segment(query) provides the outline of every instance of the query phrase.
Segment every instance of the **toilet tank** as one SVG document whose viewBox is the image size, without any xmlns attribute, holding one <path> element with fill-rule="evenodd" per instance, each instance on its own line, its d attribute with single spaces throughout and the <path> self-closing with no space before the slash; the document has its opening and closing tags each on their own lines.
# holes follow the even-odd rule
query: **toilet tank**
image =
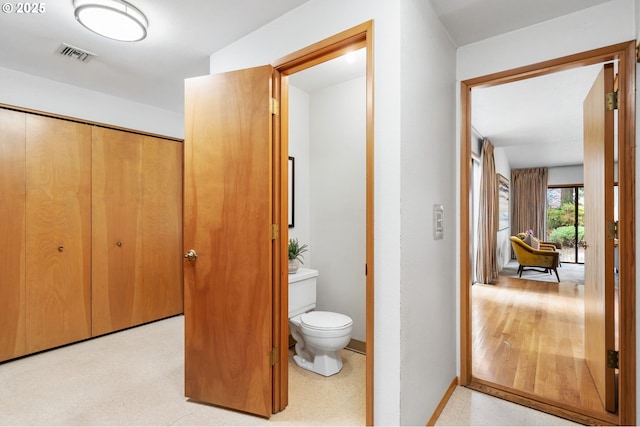
<svg viewBox="0 0 640 427">
<path fill-rule="evenodd" d="M 289 283 L 289 304 L 288 317 L 291 318 L 315 308 L 316 304 L 316 286 L 318 274 L 317 270 L 305 268 L 299 268 L 296 273 L 288 275 Z"/>
</svg>

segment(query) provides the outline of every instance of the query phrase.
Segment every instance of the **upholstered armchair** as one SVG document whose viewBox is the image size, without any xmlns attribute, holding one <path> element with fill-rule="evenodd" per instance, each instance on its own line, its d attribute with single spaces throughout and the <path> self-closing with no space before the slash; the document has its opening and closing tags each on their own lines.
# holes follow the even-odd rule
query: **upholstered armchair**
<svg viewBox="0 0 640 427">
<path fill-rule="evenodd" d="M 534 269 L 539 268 L 543 269 L 542 271 L 551 273 L 551 269 L 555 273 L 557 280 L 560 281 L 557 269 L 559 265 L 559 253 L 554 245 L 540 243 L 539 249 L 535 249 L 520 238 L 516 236 L 511 236 L 510 240 L 519 265 L 518 272 L 520 278 L 524 269 Z"/>
</svg>

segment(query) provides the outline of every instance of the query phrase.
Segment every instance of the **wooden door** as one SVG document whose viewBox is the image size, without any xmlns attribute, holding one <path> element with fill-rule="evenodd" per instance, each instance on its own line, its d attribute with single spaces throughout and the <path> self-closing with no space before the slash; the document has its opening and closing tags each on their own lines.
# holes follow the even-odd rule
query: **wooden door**
<svg viewBox="0 0 640 427">
<path fill-rule="evenodd" d="M 185 97 L 184 251 L 196 251 L 198 257 L 184 260 L 185 313 L 185 394 L 194 400 L 268 417 L 272 410 L 272 370 L 270 360 L 272 345 L 272 198 L 272 117 L 270 109 L 272 67 L 265 66 L 186 80 Z"/>
<path fill-rule="evenodd" d="M 143 274 L 140 261 L 142 254 L 142 166 L 142 142 L 143 136 L 116 130 L 93 127 L 92 178 L 93 193 L 92 204 L 92 333 L 95 336 L 136 325 L 136 299 L 142 296 L 136 291 Z"/>
<path fill-rule="evenodd" d="M 0 361 L 23 355 L 26 351 L 25 332 L 25 119 L 25 113 L 0 109 L 0 236 L 2 236 L 2 245 L 0 249 L 0 299 L 2 306 L 0 313 Z"/>
<path fill-rule="evenodd" d="M 88 338 L 91 333 L 91 165 L 91 129 L 89 125 L 28 114 L 26 122 L 26 330 L 28 352 L 33 352 Z"/>
<path fill-rule="evenodd" d="M 183 312 L 181 251 L 182 245 L 182 145 L 174 141 L 116 130 L 94 127 L 93 132 L 93 188 L 92 211 L 93 284 L 92 301 L 93 335 L 98 335 L 178 314 Z"/>
<path fill-rule="evenodd" d="M 141 173 L 141 179 L 143 191 L 142 204 L 142 243 L 141 266 L 143 272 L 140 287 L 140 296 L 136 301 L 138 315 L 136 320 L 141 323 L 178 314 L 183 312 L 182 243 L 182 144 L 175 141 L 146 136 L 142 143 L 143 167 Z"/>
<path fill-rule="evenodd" d="M 613 236 L 607 236 L 606 222 L 613 221 L 613 188 L 614 120 L 614 111 L 605 108 L 605 95 L 613 91 L 613 64 L 606 64 L 598 76 L 584 102 L 584 158 L 585 240 L 587 245 L 585 253 L 585 358 L 599 394 L 607 411 L 614 412 L 616 408 L 615 381 L 615 369 L 607 367 L 607 350 L 615 350 L 614 299 Z"/>
</svg>

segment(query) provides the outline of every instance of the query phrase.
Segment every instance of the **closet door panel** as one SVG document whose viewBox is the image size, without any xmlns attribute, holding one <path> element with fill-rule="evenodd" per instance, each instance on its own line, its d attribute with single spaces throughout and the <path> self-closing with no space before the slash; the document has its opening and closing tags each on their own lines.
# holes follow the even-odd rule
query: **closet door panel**
<svg viewBox="0 0 640 427">
<path fill-rule="evenodd" d="M 91 330 L 91 235 L 91 128 L 87 125 L 34 115 L 27 115 L 26 138 L 26 266 L 26 330 L 28 351 L 32 352 L 88 338 Z"/>
<path fill-rule="evenodd" d="M 2 241 L 0 248 L 0 299 L 2 306 L 0 313 L 0 361 L 26 354 L 25 330 L 25 166 L 25 114 L 0 108 L 0 234 Z"/>
<path fill-rule="evenodd" d="M 94 127 L 92 140 L 93 146 L 92 175 L 93 194 L 92 205 L 92 250 L 93 254 L 92 283 L 92 313 L 93 319 L 92 332 L 94 336 L 129 327 L 140 322 L 137 305 L 144 299 L 144 293 L 139 289 L 143 274 L 141 262 L 142 248 L 142 153 L 142 136 L 121 131 Z"/>
<path fill-rule="evenodd" d="M 143 243 L 142 262 L 144 274 L 142 286 L 145 299 L 138 302 L 142 322 L 178 314 L 183 312 L 182 258 L 182 143 L 146 136 L 143 147 L 144 167 L 142 172 L 144 193 L 143 200 L 144 219 L 143 224 Z"/>
</svg>

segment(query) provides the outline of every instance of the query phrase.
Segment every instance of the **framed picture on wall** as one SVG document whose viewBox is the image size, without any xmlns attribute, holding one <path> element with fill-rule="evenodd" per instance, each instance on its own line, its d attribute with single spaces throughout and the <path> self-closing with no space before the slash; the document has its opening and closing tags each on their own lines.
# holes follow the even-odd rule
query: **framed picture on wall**
<svg viewBox="0 0 640 427">
<path fill-rule="evenodd" d="M 289 156 L 288 159 L 288 228 L 294 228 L 294 222 L 295 190 L 294 186 L 295 180 L 295 161 L 294 157 Z"/>
<path fill-rule="evenodd" d="M 498 198 L 498 230 L 503 230 L 509 228 L 509 180 L 498 172 L 497 176 Z"/>
</svg>

